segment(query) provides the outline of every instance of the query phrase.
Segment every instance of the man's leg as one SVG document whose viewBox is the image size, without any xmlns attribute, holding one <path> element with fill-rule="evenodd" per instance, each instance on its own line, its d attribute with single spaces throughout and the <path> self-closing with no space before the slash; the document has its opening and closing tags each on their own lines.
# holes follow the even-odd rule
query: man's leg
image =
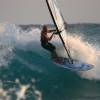
<svg viewBox="0 0 100 100">
<path fill-rule="evenodd" d="M 54 58 L 58 57 L 56 51 L 56 49 L 54 45 L 50 43 L 48 43 L 48 46 L 49 50 L 51 53 L 52 58 Z"/>
<path fill-rule="evenodd" d="M 54 58 L 58 57 L 56 52 L 56 48 L 53 44 L 49 43 L 45 44 L 47 45 L 42 45 L 43 47 L 44 48 L 50 52 L 51 52 L 51 57 Z"/>
</svg>

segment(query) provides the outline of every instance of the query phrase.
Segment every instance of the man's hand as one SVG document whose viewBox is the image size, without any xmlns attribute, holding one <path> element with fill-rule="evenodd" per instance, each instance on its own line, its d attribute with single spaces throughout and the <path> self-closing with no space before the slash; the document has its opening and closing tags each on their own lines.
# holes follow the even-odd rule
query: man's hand
<svg viewBox="0 0 100 100">
<path fill-rule="evenodd" d="M 61 33 L 63 31 L 56 32 L 58 31 L 54 32 L 53 34 L 57 35 Z"/>
</svg>

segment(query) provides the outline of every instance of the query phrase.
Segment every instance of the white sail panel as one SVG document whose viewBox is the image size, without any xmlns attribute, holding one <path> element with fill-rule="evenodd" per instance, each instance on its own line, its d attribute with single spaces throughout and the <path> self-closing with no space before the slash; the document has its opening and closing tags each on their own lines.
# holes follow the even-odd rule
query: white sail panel
<svg viewBox="0 0 100 100">
<path fill-rule="evenodd" d="M 64 22 L 60 12 L 58 8 L 57 9 L 57 4 L 56 0 L 48 0 L 48 2 L 52 12 L 54 18 L 57 26 L 59 30 L 60 31 L 64 30 Z"/>
<path fill-rule="evenodd" d="M 62 42 L 63 46 L 64 47 L 66 52 L 67 52 L 67 55 L 69 59 L 69 62 L 72 63 L 72 59 L 70 55 L 70 52 L 68 47 L 68 43 L 66 41 L 66 32 L 67 34 L 64 24 L 63 17 L 62 17 L 60 12 L 57 6 L 57 4 L 56 0 L 46 0 L 47 5 L 52 18 L 56 28 L 59 36 Z M 61 35 L 60 33 L 61 30 Z"/>
</svg>

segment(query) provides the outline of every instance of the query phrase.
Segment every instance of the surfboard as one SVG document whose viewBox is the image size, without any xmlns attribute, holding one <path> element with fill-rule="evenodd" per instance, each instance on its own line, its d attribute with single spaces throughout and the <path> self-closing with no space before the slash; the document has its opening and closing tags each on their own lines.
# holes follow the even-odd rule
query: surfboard
<svg viewBox="0 0 100 100">
<path fill-rule="evenodd" d="M 58 65 L 59 65 L 59 67 L 67 68 L 68 69 L 74 71 L 86 71 L 92 69 L 94 66 L 91 64 L 85 63 L 81 61 L 73 59 L 73 63 L 70 63 L 68 59 L 69 58 L 59 57 L 55 57 L 57 58 L 53 58 L 53 62 Z"/>
<path fill-rule="evenodd" d="M 58 7 L 57 8 L 57 4 L 56 0 L 46 0 L 46 3 L 50 14 L 52 19 L 57 31 L 59 38 L 60 38 L 64 48 L 66 51 L 68 58 L 59 57 L 53 58 L 53 62 L 54 62 L 64 68 L 65 68 L 77 71 L 84 71 L 89 70 L 93 68 L 93 65 L 85 63 L 79 60 L 76 60 L 71 57 L 70 50 L 68 47 L 68 43 L 66 44 L 64 40 L 65 36 L 66 33 L 67 35 L 67 32 L 65 28 L 65 23 L 64 25 L 65 22 L 63 17 Z"/>
</svg>

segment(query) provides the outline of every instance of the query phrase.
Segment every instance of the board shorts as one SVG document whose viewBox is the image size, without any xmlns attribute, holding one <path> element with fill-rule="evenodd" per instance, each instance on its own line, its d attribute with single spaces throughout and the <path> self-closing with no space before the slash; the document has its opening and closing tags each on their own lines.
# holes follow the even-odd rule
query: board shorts
<svg viewBox="0 0 100 100">
<path fill-rule="evenodd" d="M 46 43 L 41 43 L 42 47 L 51 52 L 52 54 L 54 52 L 56 48 L 55 47 L 54 45 L 48 42 Z"/>
</svg>

